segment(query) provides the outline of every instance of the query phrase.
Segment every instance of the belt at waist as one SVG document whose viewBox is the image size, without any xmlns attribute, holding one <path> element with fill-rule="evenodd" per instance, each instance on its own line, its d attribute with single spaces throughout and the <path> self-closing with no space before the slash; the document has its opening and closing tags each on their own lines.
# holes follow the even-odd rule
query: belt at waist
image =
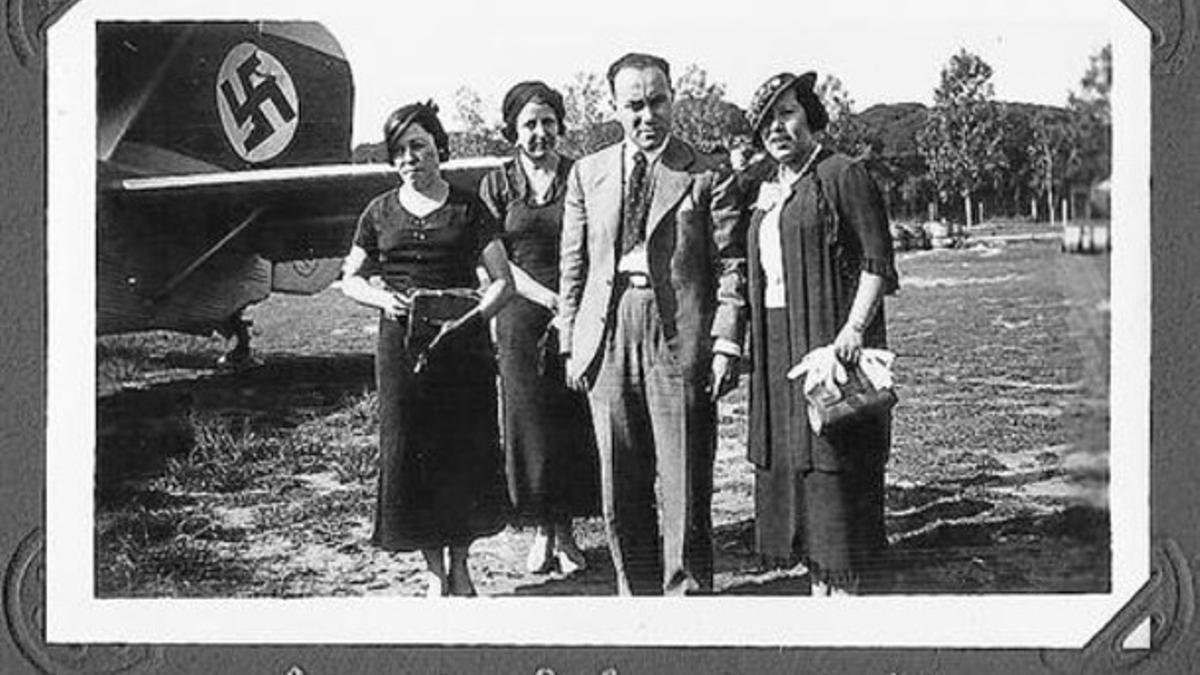
<svg viewBox="0 0 1200 675">
<path fill-rule="evenodd" d="M 651 281 L 649 275 L 641 272 L 619 272 L 617 278 L 618 286 L 622 289 L 647 289 L 651 288 Z"/>
</svg>

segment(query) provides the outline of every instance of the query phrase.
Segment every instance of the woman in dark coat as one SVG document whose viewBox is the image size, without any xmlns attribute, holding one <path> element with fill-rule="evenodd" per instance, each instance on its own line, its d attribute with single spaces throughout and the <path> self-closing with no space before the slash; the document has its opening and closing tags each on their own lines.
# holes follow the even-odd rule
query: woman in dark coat
<svg viewBox="0 0 1200 675">
<path fill-rule="evenodd" d="M 373 199 L 362 214 L 344 267 L 343 292 L 358 302 L 381 310 L 376 361 L 380 422 L 380 475 L 373 543 L 389 551 L 422 551 L 429 571 L 428 595 L 475 595 L 467 564 L 468 547 L 475 538 L 496 533 L 504 527 L 507 505 L 496 418 L 495 369 L 486 323 L 511 296 L 513 283 L 495 220 L 475 194 L 452 187 L 440 174 L 439 163 L 449 158 L 448 140 L 431 103 L 403 106 L 386 119 L 384 132 L 389 161 L 398 171 L 401 185 Z M 477 286 L 476 265 L 483 264 L 492 280 L 476 304 L 462 317 L 443 326 L 434 347 L 408 343 L 406 336 L 412 292 L 416 290 L 461 289 L 464 296 Z"/>
<path fill-rule="evenodd" d="M 598 513 L 598 458 L 585 396 L 565 388 L 561 362 L 550 323 L 556 312 L 559 268 L 558 252 L 567 177 L 572 161 L 555 150 L 565 114 L 562 95 L 541 82 L 520 82 L 508 92 L 502 105 L 505 138 L 516 146 L 516 157 L 505 166 L 484 177 L 479 195 L 502 226 L 502 239 L 510 258 L 517 297 L 496 318 L 503 410 L 503 432 L 509 493 L 519 522 L 538 528 L 526 562 L 527 569 L 538 574 L 557 568 L 567 574 L 585 567 L 585 560 L 575 541 L 571 518 Z"/>
<path fill-rule="evenodd" d="M 855 364 L 864 347 L 886 347 L 883 295 L 896 291 L 898 280 L 885 208 L 876 186 L 861 163 L 823 147 L 814 136 L 828 123 L 827 111 L 813 91 L 816 74 L 799 75 L 782 74 L 768 80 L 755 94 L 749 114 L 756 140 L 779 165 L 775 175 L 761 185 L 748 232 L 749 274 L 753 355 L 749 455 L 756 468 L 756 536 L 759 553 L 770 566 L 788 566 L 802 560 L 810 570 L 814 595 L 851 594 L 868 590 L 885 577 L 884 468 L 890 450 L 890 412 L 814 434 L 807 417 L 802 378 L 790 382 L 785 374 L 810 351 L 831 344 L 842 363 Z"/>
</svg>

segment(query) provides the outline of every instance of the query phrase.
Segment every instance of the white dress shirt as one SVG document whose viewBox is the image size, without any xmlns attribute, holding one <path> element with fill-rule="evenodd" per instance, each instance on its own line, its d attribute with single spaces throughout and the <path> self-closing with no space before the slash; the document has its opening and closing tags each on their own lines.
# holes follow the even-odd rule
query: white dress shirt
<svg viewBox="0 0 1200 675">
<path fill-rule="evenodd" d="M 768 309 L 786 308 L 787 298 L 781 235 L 781 214 L 784 203 L 788 200 L 820 151 L 822 147 L 818 144 L 813 150 L 799 171 L 791 175 L 785 184 L 781 170 L 774 181 L 761 184 L 756 208 L 766 211 L 760 223 L 758 240 L 760 264 L 764 277 L 764 306 Z"/>
<path fill-rule="evenodd" d="M 787 201 L 798 182 L 798 177 L 786 185 L 777 181 L 763 184 L 760 189 L 757 207 L 766 209 L 760 224 L 758 240 L 760 264 L 763 272 L 764 284 L 764 306 L 769 309 L 786 308 L 786 289 L 781 236 L 781 215 L 783 204 Z"/>
<path fill-rule="evenodd" d="M 667 140 L 653 150 L 643 150 L 628 142 L 623 143 L 623 198 L 629 188 L 630 175 L 635 162 L 634 155 L 640 151 L 646 158 L 646 180 L 651 182 L 646 190 L 652 200 L 654 192 L 654 168 L 670 141 L 669 136 Z M 649 270 L 645 239 L 634 248 L 619 259 L 617 267 L 618 272 L 649 274 Z M 736 358 L 741 356 L 741 346 L 734 342 L 723 338 L 716 338 L 712 351 Z M 648 221 L 645 225 L 648 231 L 650 225 Z"/>
<path fill-rule="evenodd" d="M 627 141 L 623 142 L 623 161 L 622 165 L 623 181 L 623 204 L 629 187 L 630 175 L 634 166 L 635 156 L 639 152 L 645 156 L 646 166 L 647 196 L 652 199 L 654 191 L 654 169 L 670 140 L 669 136 L 668 139 L 652 150 L 643 150 L 634 144 Z M 645 239 L 620 258 L 617 268 L 619 272 L 648 274 L 649 268 L 646 254 Z M 644 225 L 648 229 L 649 223 Z"/>
</svg>

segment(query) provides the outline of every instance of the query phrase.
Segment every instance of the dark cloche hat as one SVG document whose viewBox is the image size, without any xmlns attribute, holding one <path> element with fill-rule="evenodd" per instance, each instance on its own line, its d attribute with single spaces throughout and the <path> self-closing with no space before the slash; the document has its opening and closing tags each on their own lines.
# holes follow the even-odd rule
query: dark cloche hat
<svg viewBox="0 0 1200 675">
<path fill-rule="evenodd" d="M 514 144 L 517 136 L 516 131 L 517 117 L 526 104 L 533 100 L 539 100 L 552 108 L 556 116 L 560 129 L 564 125 L 565 107 L 562 95 L 542 81 L 526 81 L 513 86 L 506 95 L 502 104 L 502 113 L 504 124 L 502 134 L 507 141 Z"/>
<path fill-rule="evenodd" d="M 782 95 L 789 90 L 795 90 L 799 102 L 804 109 L 809 128 L 814 132 L 824 129 L 828 122 L 828 113 L 814 90 L 817 73 L 810 71 L 799 75 L 788 73 L 780 73 L 767 80 L 756 91 L 752 98 L 747 115 L 747 119 L 753 131 L 753 140 L 758 143 L 763 127 L 767 121 L 770 110 Z"/>
</svg>

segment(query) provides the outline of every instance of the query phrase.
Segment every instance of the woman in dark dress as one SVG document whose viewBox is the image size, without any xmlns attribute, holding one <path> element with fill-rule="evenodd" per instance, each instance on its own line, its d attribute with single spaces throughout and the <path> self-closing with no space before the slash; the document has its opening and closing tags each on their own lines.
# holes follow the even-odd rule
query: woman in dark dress
<svg viewBox="0 0 1200 675">
<path fill-rule="evenodd" d="M 802 559 L 810 570 L 814 596 L 867 592 L 886 579 L 884 513 L 884 466 L 890 453 L 891 413 L 883 413 L 815 434 L 808 423 L 802 378 L 790 382 L 785 374 L 810 351 L 830 344 L 843 364 L 855 364 L 864 347 L 885 348 L 886 339 L 882 297 L 898 288 L 898 280 L 885 208 L 875 184 L 860 163 L 823 147 L 814 135 L 829 121 L 824 107 L 812 89 L 816 74 L 782 74 L 768 80 L 754 95 L 749 116 L 756 140 L 778 165 L 776 173 L 761 184 L 748 235 L 753 364 L 749 454 L 756 467 L 756 537 L 759 553 L 770 566 L 788 566 Z"/>
<path fill-rule="evenodd" d="M 381 310 L 376 361 L 380 422 L 380 477 L 373 543 L 389 551 L 422 551 L 429 571 L 428 595 L 475 595 L 467 564 L 469 546 L 474 539 L 503 529 L 507 503 L 496 419 L 495 370 L 486 323 L 512 295 L 512 279 L 495 220 L 476 195 L 450 186 L 439 173 L 439 162 L 448 158 L 448 140 L 432 103 L 403 106 L 387 118 L 384 131 L 389 161 L 399 172 L 400 186 L 374 198 L 363 212 L 344 269 L 343 292 L 358 302 Z M 419 289 L 471 289 L 477 286 L 475 268 L 481 262 L 492 280 L 474 307 L 459 319 L 443 326 L 435 347 L 423 351 L 406 340 L 412 291 Z"/>
<path fill-rule="evenodd" d="M 585 397 L 566 388 L 550 322 L 556 312 L 558 281 L 558 253 L 567 175 L 572 162 L 554 149 L 565 116 L 562 95 L 541 82 L 522 82 L 508 92 L 502 106 L 506 139 L 518 148 L 514 160 L 484 177 L 479 195 L 503 227 L 502 238 L 510 258 L 517 296 L 497 317 L 497 342 L 503 399 L 503 431 L 509 492 L 519 523 L 537 527 L 526 563 L 529 572 L 542 573 L 557 567 L 565 575 L 583 568 L 586 562 L 574 539 L 572 517 L 594 515 L 598 510 L 598 458 Z"/>
</svg>

